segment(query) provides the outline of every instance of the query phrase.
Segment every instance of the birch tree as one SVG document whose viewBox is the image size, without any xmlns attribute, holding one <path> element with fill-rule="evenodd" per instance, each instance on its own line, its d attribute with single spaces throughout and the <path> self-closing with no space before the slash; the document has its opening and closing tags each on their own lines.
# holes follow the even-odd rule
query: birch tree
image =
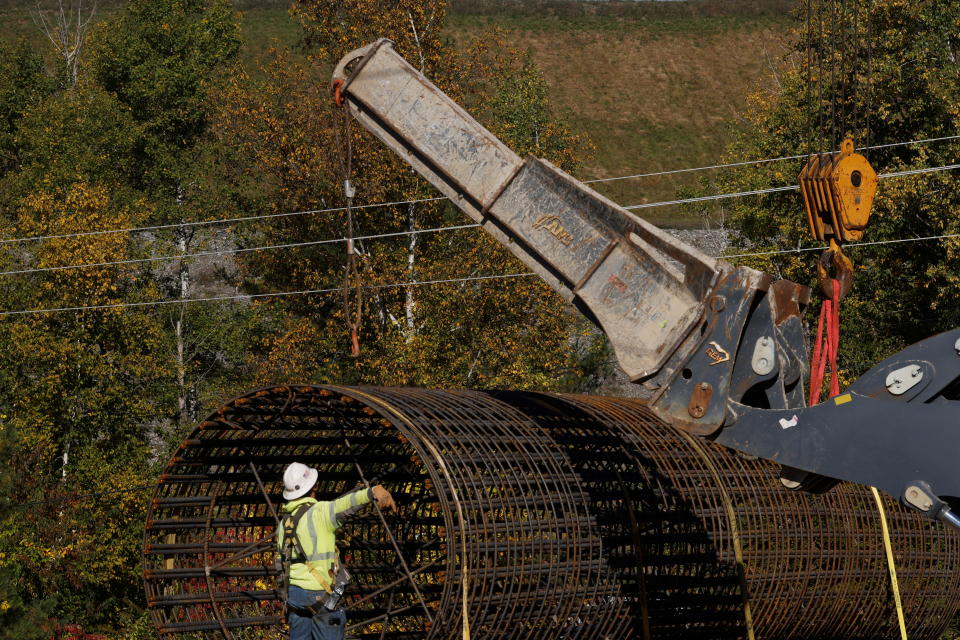
<svg viewBox="0 0 960 640">
<path fill-rule="evenodd" d="M 208 125 L 209 111 L 207 92 L 215 75 L 236 57 L 239 47 L 239 20 L 226 0 L 133 0 L 98 33 L 93 45 L 93 72 L 97 80 L 130 109 L 143 128 L 146 160 L 141 172 L 142 187 L 156 204 L 157 223 L 177 225 L 160 246 L 181 256 L 171 270 L 156 273 L 168 296 L 185 301 L 192 296 L 194 281 L 190 256 L 211 238 L 185 223 L 208 214 L 190 202 L 198 181 L 202 181 L 196 158 Z M 190 311 L 184 302 L 170 319 L 175 363 L 176 406 L 173 412 L 179 425 L 187 425 L 196 420 L 198 407 L 198 381 L 191 378 L 196 365 L 187 359 L 200 338 L 196 328 L 190 328 Z"/>
<path fill-rule="evenodd" d="M 34 14 L 37 24 L 55 51 L 60 62 L 64 87 L 71 87 L 77 84 L 84 49 L 89 31 L 96 15 L 97 6 L 95 0 L 60 0 L 50 1 L 36 0 Z"/>
</svg>

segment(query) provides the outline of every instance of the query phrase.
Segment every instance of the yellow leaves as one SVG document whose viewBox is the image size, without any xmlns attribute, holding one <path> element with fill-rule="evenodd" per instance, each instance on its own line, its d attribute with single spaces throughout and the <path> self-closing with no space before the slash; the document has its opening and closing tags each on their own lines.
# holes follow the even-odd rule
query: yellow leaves
<svg viewBox="0 0 960 640">
<path fill-rule="evenodd" d="M 40 290 L 56 302 L 70 304 L 101 304 L 117 301 L 113 295 L 118 289 L 118 284 L 132 269 L 102 264 L 123 260 L 128 257 L 128 235 L 123 233 L 48 238 L 37 244 L 34 252 L 35 268 L 49 270 L 42 276 Z M 129 228 L 135 219 L 127 210 L 115 208 L 105 188 L 76 183 L 65 192 L 38 192 L 27 196 L 21 202 L 15 234 L 23 236 L 38 236 L 81 233 L 103 229 Z M 61 270 L 57 268 L 91 264 L 96 266 Z"/>
<path fill-rule="evenodd" d="M 262 197 L 278 212 L 321 207 L 322 190 L 336 178 L 340 163 L 334 141 L 333 112 L 326 88 L 329 79 L 298 62 L 288 52 L 273 50 L 262 71 L 267 76 L 262 83 L 254 83 L 246 73 L 235 73 L 229 80 L 224 94 L 220 98 L 212 129 L 216 136 L 243 155 L 245 162 L 241 169 L 246 176 L 260 184 Z"/>
<path fill-rule="evenodd" d="M 42 550 L 42 555 L 44 559 L 51 561 L 59 560 L 68 557 L 74 548 L 74 544 L 67 544 L 57 548 L 47 548 Z"/>
<path fill-rule="evenodd" d="M 394 41 L 399 52 L 415 64 L 421 60 L 431 70 L 434 62 L 442 60 L 443 43 L 440 37 L 440 28 L 445 18 L 447 4 L 445 0 L 402 0 L 398 2 L 385 3 L 368 0 L 294 0 L 289 12 L 302 24 L 308 42 L 318 58 L 326 62 L 335 61 L 348 52 L 384 36 Z"/>
<path fill-rule="evenodd" d="M 322 339 L 317 327 L 306 318 L 295 319 L 291 318 L 287 323 L 282 332 L 266 340 L 268 352 L 267 358 L 259 365 L 257 382 L 264 385 L 281 382 L 295 383 L 300 382 L 315 382 L 312 378 L 312 363 L 309 358 L 304 360 L 303 356 L 312 352 L 311 346 L 320 343 Z"/>
</svg>

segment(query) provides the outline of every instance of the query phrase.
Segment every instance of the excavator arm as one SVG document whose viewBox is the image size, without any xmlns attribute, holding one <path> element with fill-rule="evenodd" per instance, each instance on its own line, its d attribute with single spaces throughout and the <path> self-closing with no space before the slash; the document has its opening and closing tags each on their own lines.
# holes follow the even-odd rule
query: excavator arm
<svg viewBox="0 0 960 640">
<path fill-rule="evenodd" d="M 877 365 L 842 395 L 814 407 L 805 407 L 803 383 L 808 364 L 801 316 L 810 296 L 807 287 L 710 257 L 635 216 L 541 158 L 520 158 L 396 53 L 390 41 L 384 39 L 347 54 L 335 68 L 333 84 L 337 101 L 355 118 L 607 334 L 621 366 L 656 413 L 675 426 L 749 454 L 780 462 L 798 486 L 816 475 L 874 485 L 925 514 L 960 526 L 949 505 L 960 493 L 960 474 L 953 471 L 960 438 L 960 330 L 926 340 Z"/>
</svg>

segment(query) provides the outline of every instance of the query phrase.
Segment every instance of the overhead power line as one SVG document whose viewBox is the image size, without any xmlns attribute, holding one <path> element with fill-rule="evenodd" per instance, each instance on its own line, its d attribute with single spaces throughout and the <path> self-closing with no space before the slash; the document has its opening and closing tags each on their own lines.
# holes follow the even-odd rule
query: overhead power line
<svg viewBox="0 0 960 640">
<path fill-rule="evenodd" d="M 239 294 L 235 295 L 153 301 L 119 303 L 96 305 L 2 311 L 0 317 L 65 312 L 75 312 L 137 307 L 151 307 L 178 304 L 287 297 L 292 296 L 341 292 L 349 289 L 345 287 L 327 288 L 253 294 Z M 534 272 L 519 272 L 515 273 L 420 281 L 413 281 L 360 287 L 367 290 L 377 290 L 415 286 L 509 279 L 534 276 Z M 844 246 L 850 248 L 960 238 L 960 234 L 944 234 L 941 235 L 857 243 L 850 243 Z M 826 246 L 799 248 L 715 256 L 720 259 L 726 259 L 798 253 L 825 250 Z"/>
<path fill-rule="evenodd" d="M 855 248 L 926 241 L 960 238 L 960 234 L 942 234 L 944 235 L 927 236 L 912 238 L 903 238 L 887 240 L 850 243 L 845 244 L 843 248 Z M 821 251 L 828 249 L 828 245 L 822 246 L 776 250 L 717 256 L 722 259 L 727 259 L 747 257 L 752 257 Z"/>
<path fill-rule="evenodd" d="M 346 242 L 346 237 L 311 241 L 209 251 L 153 257 L 46 267 L 37 267 L 0 271 L 0 276 L 69 270 L 85 268 L 102 267 L 180 260 L 190 258 L 247 253 L 260 251 L 286 249 Z M 709 201 L 798 190 L 800 185 L 788 185 L 786 186 L 710 195 L 675 200 L 624 206 L 625 209 L 632 210 Z M 353 241 L 378 239 L 477 228 L 479 223 L 377 234 L 355 237 Z M 960 163 L 935 167 L 923 168 L 880 174 L 878 178 L 884 179 L 951 170 L 960 168 Z"/>
<path fill-rule="evenodd" d="M 0 239 L 0 246 L 25 242 L 126 233 L 138 233 L 178 228 L 222 225 L 261 220 L 316 214 L 342 212 L 347 211 L 345 207 L 329 208 L 215 219 L 206 221 L 191 221 L 158 225 L 30 236 L 16 238 Z M 689 168 L 677 169 L 586 180 L 582 181 L 586 184 L 591 184 L 719 169 L 754 165 L 806 158 L 808 155 L 795 155 Z M 960 139 L 960 135 L 954 135 L 861 147 L 857 150 L 871 150 L 937 142 Z M 354 205 L 352 209 L 367 209 L 447 200 L 445 196 L 361 205 Z M 634 209 L 652 206 L 665 206 L 679 201 L 669 201 L 664 203 L 649 203 L 645 205 L 635 205 Z M 748 196 L 755 192 L 742 192 Z M 732 195 L 724 197 L 737 197 Z"/>
<path fill-rule="evenodd" d="M 630 179 L 652 177 L 702 171 L 749 166 L 784 161 L 789 161 L 808 158 L 809 154 L 776 157 L 750 161 L 742 161 L 691 168 L 678 169 L 636 174 L 607 178 L 585 180 L 584 183 L 602 183 Z M 912 145 L 960 139 L 960 135 L 954 135 L 878 145 L 858 147 L 856 151 L 863 151 Z"/>
<path fill-rule="evenodd" d="M 890 178 L 907 176 L 942 171 L 954 170 L 955 169 L 960 168 L 960 163 L 957 164 L 945 165 L 938 167 L 907 170 L 882 174 L 878 174 L 878 178 Z"/>
<path fill-rule="evenodd" d="M 289 212 L 217 219 L 206 221 L 192 221 L 139 227 L 135 227 L 56 234 L 41 235 L 0 240 L 0 245 L 34 241 L 50 240 L 124 233 L 137 233 L 177 228 L 220 225 L 268 219 L 345 211 L 346 207 L 334 207 L 336 208 L 317 209 Z M 444 196 L 393 202 L 375 203 L 364 205 L 354 205 L 352 209 L 366 209 L 445 200 Z"/>
<path fill-rule="evenodd" d="M 747 191 L 718 194 L 680 199 L 668 201 L 663 201 L 626 206 L 625 209 L 631 210 L 675 205 L 726 199 L 779 192 L 796 190 L 800 189 L 798 185 L 791 185 L 787 186 L 769 188 Z"/>
<path fill-rule="evenodd" d="M 242 294 L 223 296 L 123 303 L 24 310 L 1 311 L 0 316 L 31 315 L 49 313 L 103 310 L 136 307 L 149 307 L 188 303 L 259 299 L 340 292 L 353 289 L 353 287 L 335 287 L 329 288 L 253 294 Z M 525 277 L 536 275 L 530 272 L 422 281 L 416 281 L 364 286 L 363 289 L 376 290 L 414 286 L 455 283 Z"/>
<path fill-rule="evenodd" d="M 334 238 L 321 240 L 258 246 L 254 247 L 228 249 L 143 258 L 45 267 L 38 267 L 4 271 L 0 271 L 0 276 L 80 269 L 84 268 L 126 265 L 212 256 L 304 247 L 346 242 L 348 238 Z M 353 237 L 354 241 L 413 235 L 475 228 L 481 226 L 475 223 L 471 224 L 442 227 Z"/>
<path fill-rule="evenodd" d="M 709 201 L 780 192 L 799 190 L 799 185 L 786 185 L 788 186 L 775 187 L 748 191 L 725 193 L 667 201 L 632 205 L 624 207 L 629 210 L 658 207 Z M 952 170 L 960 168 L 960 163 L 935 167 L 931 167 L 887 173 L 877 175 L 878 179 L 884 179 Z"/>
</svg>

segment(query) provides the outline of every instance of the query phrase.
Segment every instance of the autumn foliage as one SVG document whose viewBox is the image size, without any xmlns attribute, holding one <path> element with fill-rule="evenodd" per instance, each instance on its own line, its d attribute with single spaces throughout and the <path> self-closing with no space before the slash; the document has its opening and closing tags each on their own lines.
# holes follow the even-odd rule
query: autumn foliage
<svg viewBox="0 0 960 640">
<path fill-rule="evenodd" d="M 536 154 L 572 171 L 590 147 L 559 120 L 548 105 L 545 81 L 528 55 L 509 46 L 503 33 L 490 32 L 456 50 L 443 35 L 446 2 L 294 1 L 289 12 L 303 32 L 297 48 L 276 48 L 254 65 L 239 64 L 240 17 L 225 0 L 132 0 L 91 28 L 75 82 L 68 82 L 30 46 L 0 46 L 0 272 L 0 310 L 25 312 L 0 317 L 0 487 L 0 639 L 152 638 L 139 585 L 142 521 L 149 489 L 171 449 L 206 410 L 257 383 L 311 382 L 558 389 L 577 389 L 604 346 L 560 300 L 494 241 L 475 228 L 449 229 L 470 222 L 397 158 L 356 125 L 349 128 L 328 91 L 330 64 L 348 51 L 382 36 L 519 152 Z M 349 176 L 357 190 L 352 218 L 359 261 L 350 283 L 359 293 L 359 355 L 353 358 L 346 320 L 358 307 L 336 290 L 344 285 L 346 219 L 342 181 Z M 241 295 L 307 291 L 319 293 L 237 300 Z M 253 217 L 256 221 L 202 225 L 197 222 Z"/>
<path fill-rule="evenodd" d="M 288 12 L 301 34 L 296 46 L 277 46 L 255 63 L 241 64 L 242 19 L 229 0 L 130 0 L 92 24 L 75 81 L 66 82 L 51 54 L 25 44 L 0 43 L 0 451 L 0 640 L 155 638 L 142 595 L 140 573 L 143 520 L 150 490 L 171 450 L 207 411 L 254 385 L 296 382 L 586 391 L 609 356 L 604 342 L 551 291 L 399 159 L 336 108 L 329 95 L 330 68 L 346 52 L 386 36 L 407 59 L 520 154 L 534 154 L 574 172 L 592 149 L 549 105 L 546 81 L 531 57 L 495 29 L 454 47 L 445 32 L 446 0 L 292 0 Z M 960 118 L 957 53 L 960 2 L 876 1 L 845 4 L 839 19 L 824 20 L 816 45 L 833 73 L 803 71 L 810 35 L 802 26 L 775 84 L 758 91 L 730 159 L 800 155 L 842 132 L 880 144 L 953 134 Z M 933 240 L 852 250 L 858 281 L 844 308 L 843 374 L 849 377 L 899 347 L 960 323 L 958 257 L 960 191 L 952 175 L 943 171 L 882 182 L 868 240 L 936 236 Z M 720 212 L 750 252 L 812 246 L 795 193 L 733 201 Z M 880 173 L 951 164 L 960 145 L 946 142 L 879 149 L 869 157 Z M 793 185 L 801 164 L 768 163 L 728 171 L 714 184 L 726 192 Z M 766 271 L 812 285 L 812 255 L 793 251 L 743 261 Z M 357 256 L 355 273 L 347 274 L 345 178 L 356 187 L 351 220 Z M 358 317 L 359 355 L 353 353 L 349 319 Z"/>
</svg>

